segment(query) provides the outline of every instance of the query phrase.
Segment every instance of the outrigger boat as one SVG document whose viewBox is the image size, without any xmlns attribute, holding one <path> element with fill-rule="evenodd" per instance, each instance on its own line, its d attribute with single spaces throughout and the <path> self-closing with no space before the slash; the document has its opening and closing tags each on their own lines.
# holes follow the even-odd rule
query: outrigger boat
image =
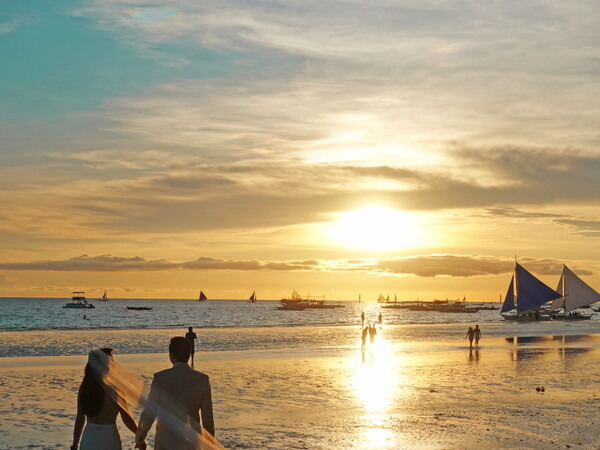
<svg viewBox="0 0 600 450">
<path fill-rule="evenodd" d="M 62 308 L 77 309 L 92 309 L 96 307 L 93 305 L 88 303 L 84 295 L 86 293 L 83 291 L 74 291 L 71 302 L 65 304 Z"/>
<path fill-rule="evenodd" d="M 302 298 L 298 292 L 294 289 L 290 298 L 285 298 L 281 299 L 281 306 L 279 306 L 275 309 L 282 310 L 293 310 L 295 311 L 309 309 L 331 309 L 343 307 L 345 305 L 336 304 L 332 305 L 330 304 L 325 304 L 325 300 L 324 296 L 320 297 L 315 296 L 311 297 L 308 293 L 306 298 Z"/>
<path fill-rule="evenodd" d="M 544 304 L 562 297 L 562 295 L 548 286 L 538 279 L 519 264 L 515 262 L 515 270 L 510 282 L 503 306 L 502 305 L 501 314 L 504 319 L 510 321 L 547 321 L 552 320 L 552 316 L 541 309 Z M 515 309 L 517 314 L 507 314 Z"/>
<path fill-rule="evenodd" d="M 565 265 L 564 265 L 562 273 L 558 284 L 557 291 L 561 293 L 561 298 L 555 299 L 551 306 L 550 313 L 554 320 L 589 320 L 593 314 L 586 314 L 575 310 L 577 309 L 587 307 L 596 302 L 600 301 L 600 294 L 587 284 Z M 562 308 L 562 313 L 558 312 Z"/>
</svg>

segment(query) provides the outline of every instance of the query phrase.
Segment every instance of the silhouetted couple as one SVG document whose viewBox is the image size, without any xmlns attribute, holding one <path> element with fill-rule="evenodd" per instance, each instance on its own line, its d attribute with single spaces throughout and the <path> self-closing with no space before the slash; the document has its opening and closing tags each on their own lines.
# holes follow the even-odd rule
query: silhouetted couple
<svg viewBox="0 0 600 450">
<path fill-rule="evenodd" d="M 470 347 L 471 349 L 473 346 L 473 340 L 475 340 L 475 345 L 478 345 L 479 341 L 481 338 L 481 332 L 478 324 L 477 326 L 476 324 L 475 328 L 471 327 L 470 326 L 465 336 L 465 341 L 468 337 L 469 341 Z"/>
<path fill-rule="evenodd" d="M 140 377 L 115 362 L 112 355 L 112 349 L 93 350 L 89 355 L 84 377 L 78 392 L 78 404 L 72 449 L 91 450 L 118 450 L 122 448 L 119 434 L 116 425 L 116 417 L 120 414 L 124 423 L 135 435 L 135 448 L 146 449 L 145 439 L 156 418 L 157 422 L 154 448 L 158 450 L 177 449 L 188 450 L 224 448 L 213 437 L 215 432 L 212 405 L 211 389 L 208 376 L 191 368 L 188 364 L 190 356 L 190 345 L 185 337 L 173 337 L 169 345 L 169 358 L 173 366 L 154 375 L 148 399 L 144 399 L 142 393 L 143 382 Z M 137 426 L 128 410 L 128 403 L 145 406 Z"/>
<path fill-rule="evenodd" d="M 377 333 L 376 327 L 374 324 L 370 324 L 363 328 L 361 338 L 362 343 L 361 346 L 361 351 L 363 352 L 366 350 L 367 336 L 369 337 L 369 342 L 371 346 L 374 345 L 375 341 L 375 337 Z"/>
</svg>

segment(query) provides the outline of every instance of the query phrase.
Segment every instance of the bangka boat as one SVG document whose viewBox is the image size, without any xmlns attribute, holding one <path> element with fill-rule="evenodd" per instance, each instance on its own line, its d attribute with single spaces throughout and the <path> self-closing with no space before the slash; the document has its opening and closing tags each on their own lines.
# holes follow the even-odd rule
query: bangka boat
<svg viewBox="0 0 600 450">
<path fill-rule="evenodd" d="M 204 294 L 202 290 L 201 290 L 199 294 L 198 302 L 205 302 L 207 299 L 206 295 Z"/>
<path fill-rule="evenodd" d="M 600 294 L 580 278 L 565 265 L 564 265 L 558 285 L 557 291 L 561 293 L 561 298 L 555 299 L 550 308 L 550 313 L 554 320 L 589 320 L 593 314 L 587 314 L 577 311 L 578 308 L 585 308 L 596 302 L 600 301 Z M 562 309 L 562 314 L 558 311 Z"/>
<path fill-rule="evenodd" d="M 293 289 L 292 292 L 291 297 L 287 298 L 283 298 L 279 301 L 283 304 L 296 303 L 301 303 L 305 301 L 295 289 Z"/>
<path fill-rule="evenodd" d="M 306 303 L 285 303 L 278 306 L 276 308 L 277 310 L 288 311 L 302 311 L 308 308 Z"/>
<path fill-rule="evenodd" d="M 105 289 L 103 294 L 101 298 L 100 297 L 99 301 L 108 301 L 107 293 L 106 289 Z"/>
<path fill-rule="evenodd" d="M 256 303 L 257 301 L 257 299 L 255 291 L 254 290 L 252 294 L 249 298 L 248 301 L 251 303 Z"/>
<path fill-rule="evenodd" d="M 529 272 L 519 264 L 515 262 L 515 270 L 510 282 L 503 306 L 502 305 L 501 314 L 504 319 L 510 321 L 545 321 L 552 320 L 552 316 L 541 309 L 544 304 L 562 297 L 561 294 L 549 287 Z M 506 314 L 515 310 L 515 314 Z"/>
<path fill-rule="evenodd" d="M 145 310 L 152 310 L 152 307 L 136 306 L 127 306 L 127 309 L 130 310 L 134 310 L 138 311 Z"/>
<path fill-rule="evenodd" d="M 83 291 L 74 291 L 71 302 L 65 304 L 62 308 L 77 309 L 92 309 L 96 307 L 93 305 L 88 303 L 84 295 L 86 293 Z"/>
</svg>

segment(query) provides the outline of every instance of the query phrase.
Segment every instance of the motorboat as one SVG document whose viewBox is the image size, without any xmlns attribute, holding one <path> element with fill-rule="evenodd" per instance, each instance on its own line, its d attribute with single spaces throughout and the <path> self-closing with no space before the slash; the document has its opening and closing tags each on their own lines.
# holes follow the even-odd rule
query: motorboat
<svg viewBox="0 0 600 450">
<path fill-rule="evenodd" d="M 85 291 L 74 291 L 71 302 L 65 304 L 62 308 L 77 309 L 92 309 L 96 307 L 93 305 L 88 303 L 85 297 Z"/>
</svg>

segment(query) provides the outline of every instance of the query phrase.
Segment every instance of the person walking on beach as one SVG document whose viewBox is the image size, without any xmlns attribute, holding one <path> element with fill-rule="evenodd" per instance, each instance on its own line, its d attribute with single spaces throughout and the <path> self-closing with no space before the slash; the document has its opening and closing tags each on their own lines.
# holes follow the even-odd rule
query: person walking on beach
<svg viewBox="0 0 600 450">
<path fill-rule="evenodd" d="M 222 448 L 214 438 L 215 431 L 211 390 L 208 376 L 191 368 L 188 364 L 191 352 L 189 340 L 183 337 L 173 337 L 169 345 L 169 358 L 172 363 L 173 367 L 154 374 L 154 376 L 146 406 L 140 417 L 135 440 L 135 447 L 144 450 L 146 446 L 145 439 L 155 419 L 157 419 L 155 442 L 155 450 L 166 450 L 170 449 L 185 450 L 204 448 Z"/>
<path fill-rule="evenodd" d="M 197 336 L 195 332 L 193 332 L 193 327 L 189 326 L 191 327 L 188 327 L 188 331 L 185 336 L 185 338 L 189 340 L 191 351 L 190 355 L 191 357 L 191 363 L 192 369 L 194 366 L 194 360 L 195 344 L 195 340 L 197 340 Z"/>
<path fill-rule="evenodd" d="M 361 313 L 361 327 L 364 327 L 365 315 L 363 310 Z"/>
<path fill-rule="evenodd" d="M 377 333 L 376 327 L 374 324 L 370 324 L 369 327 L 368 332 L 369 330 L 369 342 L 371 346 L 374 345 L 375 341 L 375 336 Z"/>
<path fill-rule="evenodd" d="M 475 329 L 474 331 L 473 327 L 469 327 L 469 328 L 465 336 L 465 341 L 468 337 L 469 341 L 470 347 L 471 349 L 473 346 L 473 341 L 475 334 Z"/>
<path fill-rule="evenodd" d="M 114 363 L 112 359 L 112 349 L 108 348 L 93 350 L 88 354 L 88 362 L 85 367 L 83 379 L 78 391 L 77 402 L 77 409 L 71 450 L 118 450 L 122 449 L 120 436 L 116 424 L 116 419 L 119 414 L 127 428 L 135 434 L 137 427 L 127 408 L 124 398 L 113 384 L 109 386 L 102 380 L 111 379 L 111 367 Z"/>
<path fill-rule="evenodd" d="M 481 331 L 478 324 L 475 326 L 474 333 L 475 345 L 478 346 L 479 342 L 479 341 L 481 338 Z"/>
<path fill-rule="evenodd" d="M 361 339 L 362 339 L 361 350 L 361 352 L 364 352 L 366 350 L 367 336 L 369 331 L 367 327 L 363 327 Z"/>
</svg>

